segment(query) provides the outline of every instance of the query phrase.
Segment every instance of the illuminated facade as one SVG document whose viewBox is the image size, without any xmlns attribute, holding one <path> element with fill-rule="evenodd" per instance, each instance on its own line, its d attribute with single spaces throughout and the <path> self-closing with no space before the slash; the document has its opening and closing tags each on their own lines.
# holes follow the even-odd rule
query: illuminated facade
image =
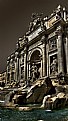
<svg viewBox="0 0 68 121">
<path fill-rule="evenodd" d="M 33 14 L 32 16 L 32 20 L 29 25 L 29 29 L 28 32 L 26 32 L 25 36 L 20 38 L 19 39 L 16 45 L 16 49 L 15 52 L 10 55 L 7 60 L 7 83 L 18 82 L 28 83 L 29 81 L 32 82 L 38 79 L 43 79 L 41 78 L 49 77 L 53 79 L 54 78 L 56 78 L 57 74 L 62 73 L 64 76 L 68 74 L 68 20 L 67 13 L 66 9 L 62 7 L 59 5 L 53 12 L 50 16 L 46 17 L 43 17 L 41 13 L 41 15 L 37 14 Z"/>
</svg>

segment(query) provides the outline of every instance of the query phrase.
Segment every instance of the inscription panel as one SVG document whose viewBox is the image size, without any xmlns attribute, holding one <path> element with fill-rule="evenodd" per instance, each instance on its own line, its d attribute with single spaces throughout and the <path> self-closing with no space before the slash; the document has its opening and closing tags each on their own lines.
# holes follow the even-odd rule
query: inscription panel
<svg viewBox="0 0 68 121">
<path fill-rule="evenodd" d="M 30 41 L 39 35 L 39 34 L 42 30 L 40 26 L 36 31 L 32 32 L 33 33 L 28 36 L 28 40 Z"/>
</svg>

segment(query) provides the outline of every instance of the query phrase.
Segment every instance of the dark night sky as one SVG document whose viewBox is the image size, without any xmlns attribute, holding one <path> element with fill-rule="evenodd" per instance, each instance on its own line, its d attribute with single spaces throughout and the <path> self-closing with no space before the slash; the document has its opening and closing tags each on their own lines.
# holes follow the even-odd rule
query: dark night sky
<svg viewBox="0 0 68 121">
<path fill-rule="evenodd" d="M 68 0 L 0 0 L 0 73 L 6 69 L 6 65 L 7 57 L 14 51 L 16 47 L 16 43 L 19 37 L 23 36 L 25 33 L 27 31 L 29 22 L 30 22 L 32 13 L 36 12 L 37 13 L 43 13 L 45 17 L 46 16 L 52 13 L 52 12 L 59 4 L 67 8 L 68 10 Z"/>
</svg>

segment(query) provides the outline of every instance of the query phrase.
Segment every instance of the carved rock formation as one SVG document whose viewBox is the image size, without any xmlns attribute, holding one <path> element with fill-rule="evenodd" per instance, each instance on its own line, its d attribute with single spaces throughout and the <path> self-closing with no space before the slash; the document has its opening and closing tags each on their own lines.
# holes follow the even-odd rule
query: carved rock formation
<svg viewBox="0 0 68 121">
<path fill-rule="evenodd" d="M 37 80 L 31 83 L 33 84 L 30 86 L 27 85 L 21 88 L 19 88 L 15 90 L 13 90 L 13 89 L 8 92 L 10 93 L 7 93 L 5 97 L 5 101 L 4 106 L 18 106 L 22 105 L 26 106 L 28 104 L 41 104 L 41 107 L 39 108 L 47 109 L 51 109 L 49 110 L 54 109 L 61 108 L 67 106 L 68 106 L 68 85 L 59 85 L 59 83 L 58 82 L 54 83 L 52 83 L 51 79 L 48 77 L 45 79 L 41 80 Z M 27 109 L 21 108 L 21 110 L 25 110 Z M 33 108 L 31 107 L 32 108 L 28 108 L 28 110 Z M 54 87 L 53 85 L 54 84 Z"/>
<path fill-rule="evenodd" d="M 14 105 L 19 104 L 17 105 L 31 104 L 31 103 L 34 104 L 42 103 L 43 99 L 45 95 L 50 95 L 48 94 L 52 95 L 50 94 L 55 94 L 56 91 L 55 90 L 54 86 L 53 86 L 51 81 L 50 78 L 46 77 L 48 78 L 42 80 L 38 80 L 34 82 L 33 83 L 31 87 L 24 86 L 26 87 L 24 88 L 13 91 L 10 91 L 8 94 L 7 96 L 6 94 L 5 105 L 7 105 L 11 102 L 13 105 L 16 104 Z"/>
<path fill-rule="evenodd" d="M 50 95 L 45 96 L 43 100 L 43 102 L 41 106 L 41 108 L 50 109 L 55 109 L 62 108 L 66 106 L 68 106 L 68 85 L 59 85 L 55 87 L 56 91 L 56 94 Z"/>
</svg>

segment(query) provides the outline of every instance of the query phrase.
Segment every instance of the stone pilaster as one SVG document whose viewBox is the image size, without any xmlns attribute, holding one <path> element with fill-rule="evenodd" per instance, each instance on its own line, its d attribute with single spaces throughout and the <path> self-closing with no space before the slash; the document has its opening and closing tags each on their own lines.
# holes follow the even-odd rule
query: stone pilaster
<svg viewBox="0 0 68 121">
<path fill-rule="evenodd" d="M 58 55 L 58 73 L 62 72 L 63 74 L 64 72 L 64 66 L 63 53 L 63 38 L 62 37 L 63 31 L 61 26 L 58 26 L 57 29 L 56 33 L 57 31 L 57 43 Z"/>
</svg>

